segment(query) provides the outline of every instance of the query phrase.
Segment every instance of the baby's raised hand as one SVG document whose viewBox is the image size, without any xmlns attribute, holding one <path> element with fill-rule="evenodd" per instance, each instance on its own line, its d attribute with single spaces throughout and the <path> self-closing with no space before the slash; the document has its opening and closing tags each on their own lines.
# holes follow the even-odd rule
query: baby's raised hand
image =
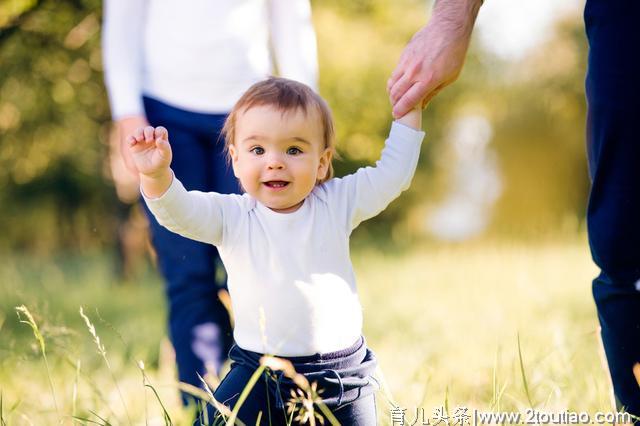
<svg viewBox="0 0 640 426">
<path fill-rule="evenodd" d="M 165 174 L 169 168 L 172 157 L 172 153 L 168 138 L 168 132 L 163 126 L 155 127 L 148 126 L 143 128 L 138 128 L 135 133 L 127 138 L 127 143 L 138 171 L 143 175 L 150 177 L 156 177 Z"/>
</svg>

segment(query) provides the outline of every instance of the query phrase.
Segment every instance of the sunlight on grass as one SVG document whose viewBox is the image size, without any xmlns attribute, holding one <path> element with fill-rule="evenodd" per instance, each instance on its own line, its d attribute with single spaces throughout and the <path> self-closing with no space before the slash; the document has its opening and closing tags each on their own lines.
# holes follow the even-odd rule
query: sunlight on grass
<svg viewBox="0 0 640 426">
<path fill-rule="evenodd" d="M 380 424 L 390 425 L 391 402 L 405 409 L 409 420 L 420 407 L 429 415 L 440 406 L 450 413 L 460 406 L 490 410 L 521 410 L 531 406 L 544 411 L 611 411 L 609 386 L 599 349 L 596 315 L 590 292 L 590 282 L 596 271 L 590 260 L 585 240 L 539 243 L 534 245 L 495 243 L 424 247 L 402 255 L 361 250 L 353 255 L 365 317 L 365 337 L 379 360 L 385 390 L 377 395 Z M 56 402 L 64 424 L 72 424 L 73 416 L 101 423 L 124 424 L 130 415 L 132 424 L 187 424 L 189 412 L 181 409 L 171 351 L 166 349 L 162 283 L 154 273 L 144 277 L 135 285 L 120 285 L 110 278 L 108 256 L 100 256 L 51 261 L 11 258 L 0 269 L 0 365 L 0 395 L 3 424 L 57 424 Z M 42 342 L 11 312 L 22 304 L 32 316 Z M 88 314 L 101 321 L 86 323 Z M 76 312 L 84 305 L 83 321 Z M 41 363 L 46 345 L 47 365 Z M 105 363 L 105 351 L 109 352 L 108 367 Z"/>
</svg>

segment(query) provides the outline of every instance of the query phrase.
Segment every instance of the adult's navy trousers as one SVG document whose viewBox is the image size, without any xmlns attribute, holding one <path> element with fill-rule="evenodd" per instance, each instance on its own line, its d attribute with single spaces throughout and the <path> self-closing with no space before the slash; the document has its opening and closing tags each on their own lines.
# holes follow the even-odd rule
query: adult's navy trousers
<svg viewBox="0 0 640 426">
<path fill-rule="evenodd" d="M 228 313 L 218 296 L 218 291 L 226 286 L 226 276 L 217 250 L 214 246 L 187 239 L 167 230 L 159 224 L 143 202 L 149 220 L 152 240 L 157 256 L 159 268 L 164 278 L 168 308 L 169 335 L 175 350 L 179 380 L 198 387 L 203 386 L 197 374 L 204 377 L 207 365 L 217 373 L 226 358 L 233 341 L 230 319 Z M 151 126 L 163 126 L 167 128 L 173 156 L 171 167 L 177 177 L 188 190 L 213 191 L 221 193 L 237 193 L 239 189 L 232 171 L 225 158 L 220 132 L 226 118 L 226 114 L 205 114 L 182 110 L 146 96 L 143 100 L 147 118 Z M 183 394 L 184 403 L 188 402 L 188 394 Z"/>
<path fill-rule="evenodd" d="M 587 146 L 590 176 L 592 184 L 587 214 L 589 241 L 593 258 L 601 272 L 593 282 L 592 288 L 601 327 L 602 338 L 618 404 L 632 414 L 640 416 L 640 387 L 633 373 L 633 365 L 640 362 L 640 134 L 638 126 L 640 115 L 640 0 L 587 0 L 584 15 L 589 51 L 586 90 L 588 104 L 587 127 Z"/>
</svg>

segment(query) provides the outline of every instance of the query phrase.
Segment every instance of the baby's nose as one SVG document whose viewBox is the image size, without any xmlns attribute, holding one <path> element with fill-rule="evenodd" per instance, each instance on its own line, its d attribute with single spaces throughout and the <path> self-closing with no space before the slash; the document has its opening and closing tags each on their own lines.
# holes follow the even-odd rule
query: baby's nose
<svg viewBox="0 0 640 426">
<path fill-rule="evenodd" d="M 269 169 L 280 169 L 284 168 L 284 163 L 280 155 L 275 154 L 269 156 L 267 165 Z"/>
</svg>

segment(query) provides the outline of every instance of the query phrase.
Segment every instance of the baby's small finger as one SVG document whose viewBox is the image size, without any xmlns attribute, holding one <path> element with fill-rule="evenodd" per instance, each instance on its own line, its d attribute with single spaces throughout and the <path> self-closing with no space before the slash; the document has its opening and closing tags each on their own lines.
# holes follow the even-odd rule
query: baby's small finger
<svg viewBox="0 0 640 426">
<path fill-rule="evenodd" d="M 137 142 L 136 138 L 132 135 L 131 135 L 126 138 L 127 145 L 128 144 L 130 146 L 134 146 Z"/>
<path fill-rule="evenodd" d="M 142 127 L 140 127 L 136 129 L 133 135 L 133 136 L 136 140 L 140 142 L 144 140 L 144 128 Z"/>
<path fill-rule="evenodd" d="M 155 137 L 158 138 L 165 140 L 168 140 L 168 132 L 166 128 L 162 126 L 158 126 L 155 130 Z"/>
<path fill-rule="evenodd" d="M 144 138 L 146 142 L 153 142 L 154 140 L 154 128 L 150 126 L 148 126 L 144 128 Z"/>
<path fill-rule="evenodd" d="M 171 154 L 171 150 L 170 145 L 167 139 L 158 138 L 157 140 L 156 138 L 156 146 L 159 150 L 161 157 L 166 158 L 170 158 Z"/>
</svg>

